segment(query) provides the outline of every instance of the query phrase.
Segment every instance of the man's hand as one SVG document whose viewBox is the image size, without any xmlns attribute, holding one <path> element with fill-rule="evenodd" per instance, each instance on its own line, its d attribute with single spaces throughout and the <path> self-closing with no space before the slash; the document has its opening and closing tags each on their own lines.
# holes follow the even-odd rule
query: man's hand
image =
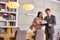
<svg viewBox="0 0 60 40">
<path fill-rule="evenodd" d="M 53 24 L 48 24 L 49 27 L 53 26 L 51 25 Z"/>
</svg>

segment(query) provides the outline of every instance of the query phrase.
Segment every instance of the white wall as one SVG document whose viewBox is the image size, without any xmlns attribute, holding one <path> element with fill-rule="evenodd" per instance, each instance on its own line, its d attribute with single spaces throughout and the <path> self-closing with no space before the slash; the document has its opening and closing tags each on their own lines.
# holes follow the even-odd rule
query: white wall
<svg viewBox="0 0 60 40">
<path fill-rule="evenodd" d="M 60 18 L 59 20 L 60 16 L 59 17 L 60 9 L 60 4 L 57 3 L 44 0 L 19 0 L 20 5 L 19 9 L 19 13 L 18 18 L 19 16 L 18 20 L 19 18 L 18 23 L 19 21 L 18 26 L 22 29 L 28 29 L 30 24 L 31 24 L 33 19 L 37 13 L 38 11 L 42 11 L 44 13 L 44 17 L 45 15 L 44 11 L 46 8 L 50 8 L 52 12 L 52 14 L 56 16 L 57 22 L 57 24 L 55 28 L 56 28 L 60 27 Z M 26 3 L 33 4 L 35 8 L 33 10 L 27 11 L 22 8 L 23 4 L 25 4 Z M 28 16 L 30 15 L 24 15 L 27 13 L 36 14 L 34 15 L 30 16 L 32 15 Z"/>
</svg>

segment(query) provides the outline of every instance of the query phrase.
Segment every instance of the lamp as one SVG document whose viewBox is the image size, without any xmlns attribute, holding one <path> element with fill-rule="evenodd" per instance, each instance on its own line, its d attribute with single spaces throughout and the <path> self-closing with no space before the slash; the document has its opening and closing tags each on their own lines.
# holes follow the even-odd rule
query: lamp
<svg viewBox="0 0 60 40">
<path fill-rule="evenodd" d="M 23 7 L 24 10 L 32 10 L 34 7 L 34 5 L 30 4 L 24 4 Z"/>
<path fill-rule="evenodd" d="M 18 8 L 19 6 L 20 5 L 16 2 L 8 2 L 7 5 L 7 7 L 12 8 Z"/>
</svg>

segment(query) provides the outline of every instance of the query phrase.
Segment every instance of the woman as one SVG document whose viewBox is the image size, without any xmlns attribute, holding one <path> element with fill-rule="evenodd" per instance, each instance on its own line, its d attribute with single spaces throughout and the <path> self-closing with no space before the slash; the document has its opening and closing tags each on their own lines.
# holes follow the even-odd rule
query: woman
<svg viewBox="0 0 60 40">
<path fill-rule="evenodd" d="M 38 12 L 37 17 L 35 17 L 32 24 L 35 25 L 35 29 L 37 30 L 42 28 L 42 24 L 41 23 L 43 19 L 42 12 Z"/>
<path fill-rule="evenodd" d="M 35 31 L 32 31 L 35 33 L 34 40 L 35 40 L 37 30 L 41 30 L 42 26 L 42 24 L 41 23 L 43 19 L 42 12 L 38 12 L 37 17 L 34 18 L 32 25 L 33 25 L 35 26 L 31 29 L 35 28 Z"/>
</svg>

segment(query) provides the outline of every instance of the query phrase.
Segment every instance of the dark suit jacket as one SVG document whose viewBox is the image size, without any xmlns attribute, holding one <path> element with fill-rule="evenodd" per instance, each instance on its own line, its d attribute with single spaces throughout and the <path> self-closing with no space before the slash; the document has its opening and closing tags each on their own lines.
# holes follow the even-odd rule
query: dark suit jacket
<svg viewBox="0 0 60 40">
<path fill-rule="evenodd" d="M 45 20 L 47 21 L 47 24 L 45 24 L 46 28 L 45 26 L 45 33 L 54 33 L 54 27 L 56 24 L 56 19 L 54 15 L 51 15 L 50 19 L 47 15 L 44 19 Z M 49 28 L 48 24 L 52 24 Z"/>
</svg>

